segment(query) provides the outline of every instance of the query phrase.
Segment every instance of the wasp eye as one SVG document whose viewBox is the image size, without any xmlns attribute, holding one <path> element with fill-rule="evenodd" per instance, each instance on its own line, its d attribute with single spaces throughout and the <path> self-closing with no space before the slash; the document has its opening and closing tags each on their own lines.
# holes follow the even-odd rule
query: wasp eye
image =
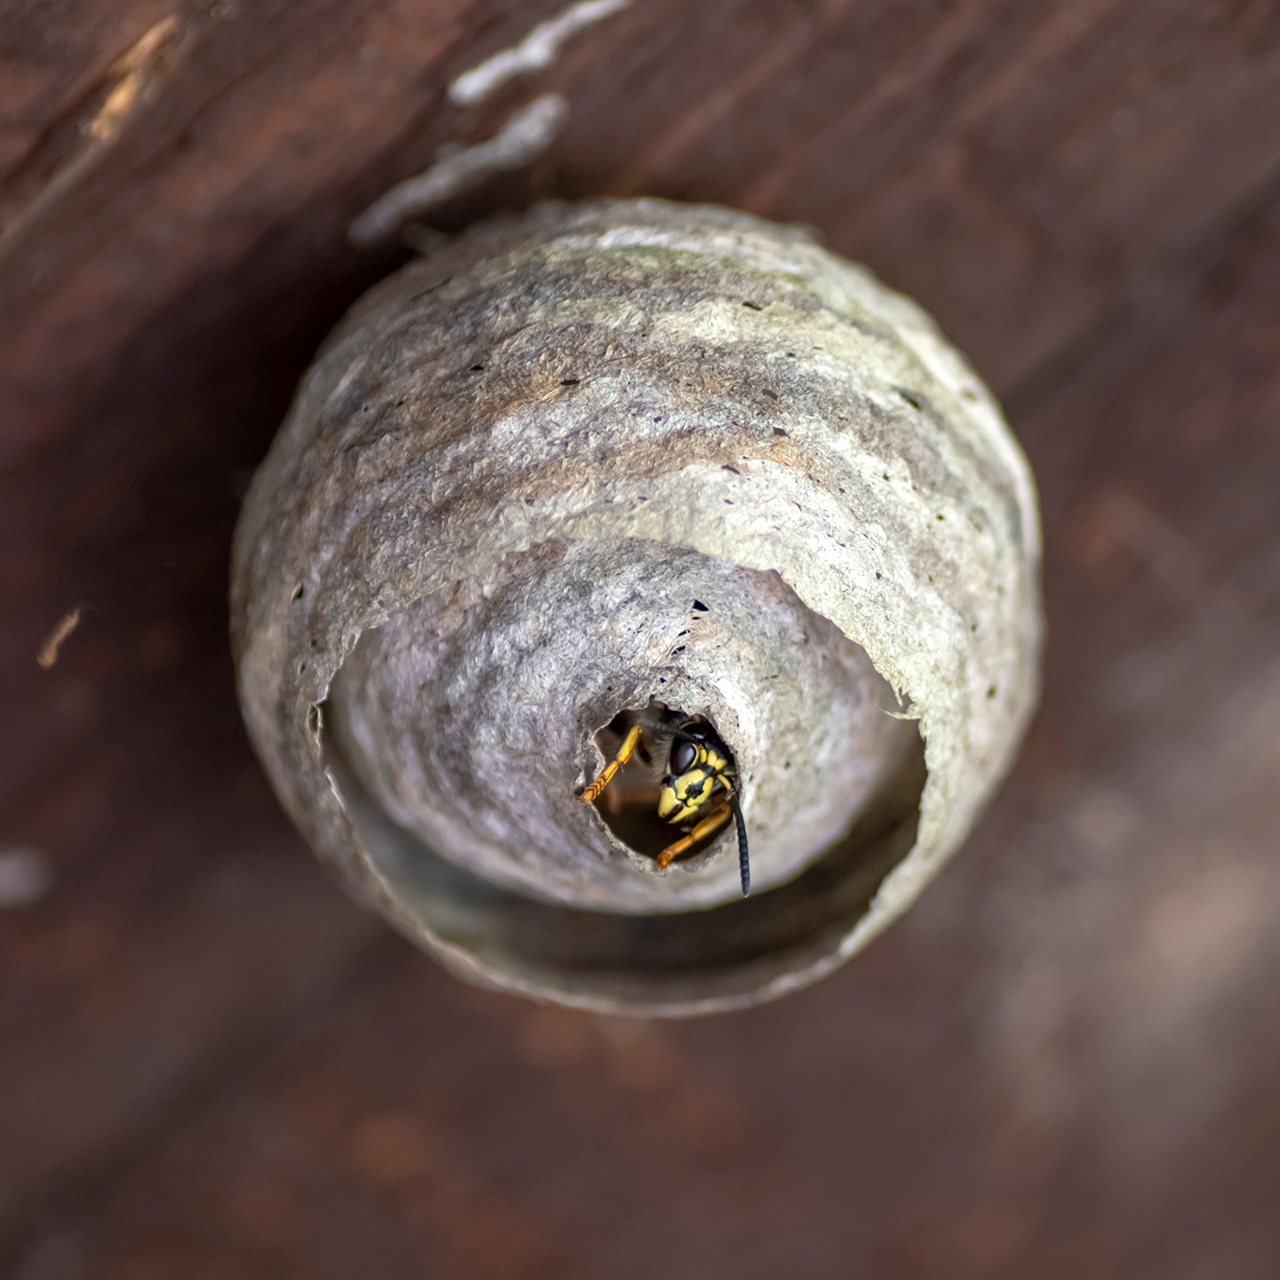
<svg viewBox="0 0 1280 1280">
<path fill-rule="evenodd" d="M 669 765 L 672 773 L 678 776 L 689 770 L 697 758 L 697 752 L 695 747 L 692 743 L 685 741 L 679 741 L 674 746 L 670 755 Z"/>
</svg>

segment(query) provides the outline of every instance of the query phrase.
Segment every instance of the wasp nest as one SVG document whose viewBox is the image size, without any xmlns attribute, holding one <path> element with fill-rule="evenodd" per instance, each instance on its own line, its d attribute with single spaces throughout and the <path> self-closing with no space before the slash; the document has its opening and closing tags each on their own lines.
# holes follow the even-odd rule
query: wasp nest
<svg viewBox="0 0 1280 1280">
<path fill-rule="evenodd" d="M 256 749 L 293 820 L 354 891 L 460 974 L 508 990 L 598 1009 L 680 1014 L 739 1006 L 780 994 L 828 972 L 902 912 L 962 839 L 1008 765 L 1034 700 L 1039 637 L 1037 515 L 1030 473 L 987 391 L 920 309 L 801 235 L 731 211 L 646 200 L 541 207 L 524 217 L 478 227 L 372 289 L 325 344 L 247 497 L 234 548 L 232 621 L 242 706 Z M 654 853 L 681 833 L 655 816 L 665 744 L 651 734 L 594 805 L 580 801 L 634 722 L 656 723 L 654 710 L 672 720 L 697 716 L 727 748 L 751 850 L 752 897 L 742 900 L 732 821 L 664 868 Z"/>
</svg>

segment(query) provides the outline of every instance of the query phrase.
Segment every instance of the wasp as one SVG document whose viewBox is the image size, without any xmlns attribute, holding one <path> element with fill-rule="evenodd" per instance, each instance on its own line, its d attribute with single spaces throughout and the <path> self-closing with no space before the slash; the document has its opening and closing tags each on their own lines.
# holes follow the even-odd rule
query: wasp
<svg viewBox="0 0 1280 1280">
<path fill-rule="evenodd" d="M 592 803 L 603 793 L 613 777 L 639 747 L 643 759 L 650 754 L 643 739 L 666 744 L 666 759 L 657 808 L 658 817 L 681 828 L 686 834 L 662 850 L 656 861 L 664 870 L 676 858 L 720 830 L 732 816 L 736 823 L 742 891 L 744 898 L 750 891 L 750 873 L 747 836 L 737 790 L 738 776 L 733 756 L 710 722 L 700 715 L 686 715 L 654 701 L 643 712 L 631 713 L 634 719 L 615 756 L 578 797 L 584 803 Z"/>
</svg>

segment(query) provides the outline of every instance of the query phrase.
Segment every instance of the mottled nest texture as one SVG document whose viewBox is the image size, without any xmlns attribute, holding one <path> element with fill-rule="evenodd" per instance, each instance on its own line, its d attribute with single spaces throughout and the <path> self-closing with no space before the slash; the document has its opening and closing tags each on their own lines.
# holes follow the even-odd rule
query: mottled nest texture
<svg viewBox="0 0 1280 1280">
<path fill-rule="evenodd" d="M 781 994 L 829 972 L 903 911 L 962 840 L 1009 764 L 1035 700 L 1040 639 L 1038 520 L 1031 474 L 987 390 L 919 308 L 797 232 L 723 209 L 644 200 L 541 206 L 524 216 L 476 227 L 372 289 L 325 343 L 248 494 L 233 548 L 232 626 L 244 718 L 266 770 L 293 820 L 357 895 L 465 977 L 537 997 L 606 1010 L 678 1015 L 735 1007 Z M 735 757 L 756 888 L 741 900 L 733 824 L 667 868 L 578 795 L 617 743 L 608 726 L 655 701 L 711 722 Z"/>
</svg>

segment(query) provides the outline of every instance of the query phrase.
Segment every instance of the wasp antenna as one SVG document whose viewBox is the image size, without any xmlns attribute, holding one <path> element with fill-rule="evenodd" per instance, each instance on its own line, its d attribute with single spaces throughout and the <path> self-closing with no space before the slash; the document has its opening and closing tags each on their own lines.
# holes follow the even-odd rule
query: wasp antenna
<svg viewBox="0 0 1280 1280">
<path fill-rule="evenodd" d="M 748 846 L 746 830 L 737 795 L 735 794 L 730 797 L 730 802 L 734 816 L 737 830 L 742 891 L 744 898 L 748 896 L 750 891 L 750 871 L 748 853 Z"/>
</svg>

